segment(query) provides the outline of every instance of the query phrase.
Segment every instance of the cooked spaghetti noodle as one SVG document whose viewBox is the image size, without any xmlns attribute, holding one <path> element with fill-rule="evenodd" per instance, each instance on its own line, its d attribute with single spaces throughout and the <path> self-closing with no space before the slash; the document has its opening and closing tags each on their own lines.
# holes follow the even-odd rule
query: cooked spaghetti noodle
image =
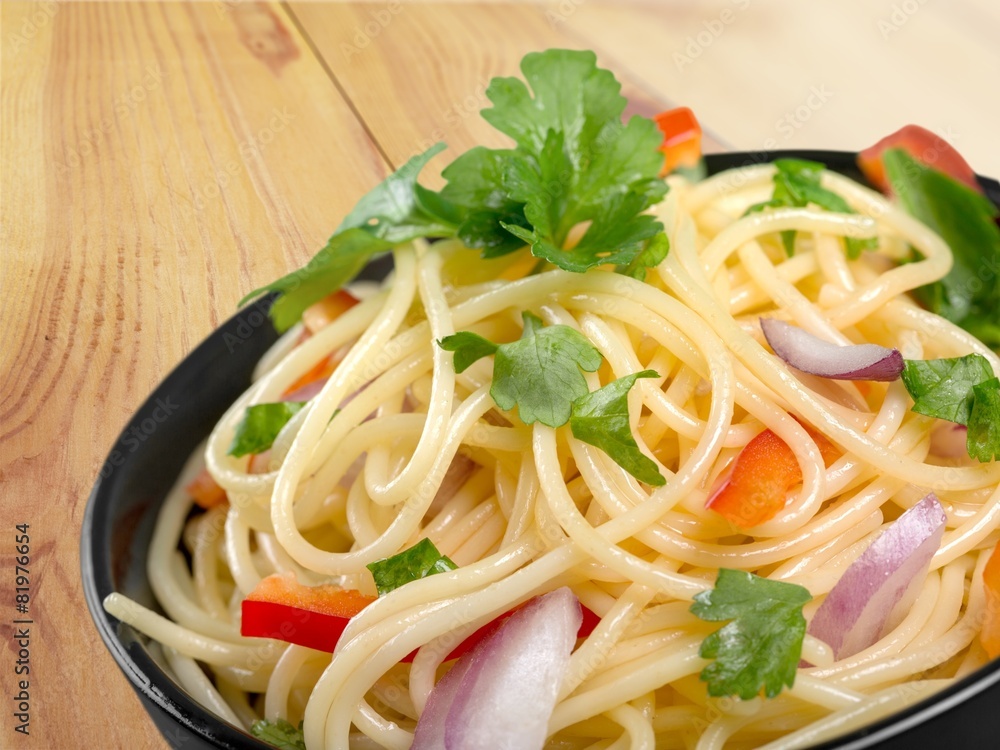
<svg viewBox="0 0 1000 750">
<path fill-rule="evenodd" d="M 1000 463 L 941 458 L 930 451 L 934 420 L 914 413 L 901 382 L 860 385 L 811 377 L 787 368 L 764 344 L 758 317 L 782 318 L 836 344 L 871 342 L 899 348 L 907 358 L 951 357 L 978 352 L 1000 373 L 997 356 L 963 330 L 917 306 L 906 293 L 943 276 L 951 266 L 950 251 L 935 234 L 875 193 L 836 174 L 824 173 L 823 185 L 843 196 L 858 214 L 787 208 L 743 216 L 747 207 L 768 197 L 774 166 L 758 165 L 691 184 L 677 177 L 657 211 L 672 245 L 668 257 L 643 282 L 599 268 L 584 274 L 535 269 L 519 255 L 485 262 L 453 240 L 395 248 L 395 271 L 381 287 L 357 292 L 362 301 L 300 344 L 301 324 L 290 330 L 260 364 L 254 385 L 228 410 L 163 505 L 148 555 L 150 581 L 166 618 L 113 594 L 105 608 L 162 645 L 168 666 L 191 695 L 225 720 L 244 728 L 257 718 L 303 720 L 307 748 L 381 747 L 405 750 L 452 645 L 488 621 L 539 594 L 567 585 L 602 621 L 576 648 L 548 726 L 551 748 L 793 748 L 828 739 L 913 703 L 981 665 L 988 659 L 976 639 L 985 608 L 981 579 L 988 552 L 1000 538 Z M 794 687 L 769 700 L 710 699 L 700 678 L 699 644 L 715 627 L 690 614 L 691 597 L 711 586 L 720 567 L 803 585 L 813 596 L 806 618 L 882 528 L 933 489 L 947 512 L 947 530 L 910 613 L 873 646 L 836 662 L 828 645 L 807 635 Z M 518 338 L 522 310 L 581 332 L 605 357 L 601 370 L 586 374 L 590 390 L 649 367 L 660 376 L 638 381 L 629 396 L 632 433 L 667 481 L 651 489 L 565 429 L 525 424 L 491 400 L 489 359 L 456 374 L 452 354 L 434 343 L 462 329 L 502 342 Z M 457 570 L 414 581 L 378 599 L 351 620 L 333 655 L 282 642 L 240 637 L 239 604 L 264 576 L 292 572 L 304 584 L 332 583 L 375 595 L 366 564 L 406 549 L 426 536 L 458 565 Z M 704 506 L 742 448 L 767 427 L 792 448 L 803 480 L 775 518 L 743 531 Z M 287 423 L 272 447 L 268 472 L 250 473 L 248 459 L 227 455 L 237 424 L 248 405 L 275 401 L 316 364 L 339 350 L 347 351 L 321 391 Z M 228 496 L 229 504 L 193 515 L 184 486 L 203 463 Z M 841 237 L 879 237 L 880 250 L 852 261 L 845 256 Z M 827 467 L 810 430 L 823 435 L 842 453 Z M 777 238 L 780 230 L 798 231 L 797 252 L 789 259 Z M 898 265 L 912 245 L 923 259 Z M 413 664 L 399 663 L 416 648 Z"/>
</svg>

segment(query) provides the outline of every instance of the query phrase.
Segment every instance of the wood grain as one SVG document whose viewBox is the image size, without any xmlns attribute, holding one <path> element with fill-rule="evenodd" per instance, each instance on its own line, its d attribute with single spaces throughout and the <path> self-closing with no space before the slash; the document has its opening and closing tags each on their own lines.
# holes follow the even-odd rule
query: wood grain
<svg viewBox="0 0 1000 750">
<path fill-rule="evenodd" d="M 981 173 L 1000 176 L 1000 151 L 995 146 L 1000 107 L 995 94 L 1000 65 L 1000 4 L 983 0 L 943 3 L 849 0 L 828 6 L 784 0 L 760 3 L 743 0 L 712 0 L 696 3 L 636 2 L 626 14 L 608 2 L 571 2 L 575 7 L 563 24 L 582 41 L 613 51 L 614 66 L 628 70 L 643 87 L 692 107 L 718 137 L 740 151 L 769 148 L 815 148 L 859 150 L 907 123 L 919 123 L 949 138 Z"/>
<path fill-rule="evenodd" d="M 31 737 L 14 734 L 7 696 L 16 693 L 6 625 L 0 682 L 4 703 L 0 746 L 47 748 L 164 746 L 98 638 L 84 606 L 80 584 L 78 536 L 86 497 L 116 434 L 153 387 L 197 343 L 232 312 L 244 293 L 310 258 L 360 193 L 387 173 L 384 161 L 281 7 L 252 4 L 64 4 L 42 14 L 38 6 L 3 3 L 3 248 L 0 311 L 4 332 L 0 411 L 3 532 L 0 536 L 0 612 L 8 624 L 13 613 L 13 523 L 30 523 L 32 539 Z"/>
<path fill-rule="evenodd" d="M 595 50 L 603 67 L 611 65 L 605 45 L 592 44 L 570 32 L 562 18 L 546 7 L 532 4 L 379 3 L 330 5 L 292 1 L 288 9 L 316 45 L 316 49 L 392 163 L 396 165 L 442 140 L 450 146 L 426 170 L 427 185 L 439 185 L 438 171 L 453 158 L 476 144 L 498 147 L 510 142 L 477 115 L 489 102 L 485 94 L 487 84 L 494 75 L 519 75 L 518 62 L 527 52 L 554 47 Z M 629 104 L 627 112 L 649 116 L 673 105 L 668 97 L 630 78 L 627 71 L 616 70 Z M 721 148 L 709 139 L 709 147 Z"/>
</svg>

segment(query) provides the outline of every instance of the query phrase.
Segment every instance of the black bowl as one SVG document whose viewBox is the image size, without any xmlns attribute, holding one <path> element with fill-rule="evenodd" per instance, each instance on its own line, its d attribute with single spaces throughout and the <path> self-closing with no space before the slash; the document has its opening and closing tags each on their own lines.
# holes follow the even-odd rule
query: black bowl
<svg viewBox="0 0 1000 750">
<path fill-rule="evenodd" d="M 200 344 L 152 393 L 123 430 L 105 463 L 88 501 L 81 534 L 81 563 L 85 598 L 99 633 L 157 727 L 172 747 L 190 749 L 274 750 L 269 746 L 226 722 L 194 701 L 161 665 L 147 646 L 148 639 L 104 612 L 101 602 L 115 590 L 153 609 L 158 609 L 146 577 L 146 556 L 157 511 L 188 456 L 207 435 L 228 406 L 249 386 L 253 367 L 277 336 L 266 315 L 272 298 L 268 297 L 240 311 Z M 889 750 L 908 750 L 912 747 L 993 747 L 1000 732 L 1000 660 L 993 662 L 941 692 L 890 717 L 818 747 L 825 749 L 855 750 L 877 747 Z M 708 155 L 705 162 L 710 173 L 785 157 L 812 159 L 861 182 L 854 154 L 831 151 L 786 151 Z M 993 202 L 1000 205 L 1000 183 L 980 178 L 982 185 Z M 381 278 L 389 268 L 385 258 L 365 270 L 366 278 Z"/>
</svg>

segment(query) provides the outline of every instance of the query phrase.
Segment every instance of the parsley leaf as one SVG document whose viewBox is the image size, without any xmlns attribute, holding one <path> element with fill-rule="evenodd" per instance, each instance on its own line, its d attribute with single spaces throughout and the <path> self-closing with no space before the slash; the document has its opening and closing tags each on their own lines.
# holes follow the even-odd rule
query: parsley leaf
<svg viewBox="0 0 1000 750">
<path fill-rule="evenodd" d="M 598 68 L 593 52 L 551 50 L 527 55 L 521 65 L 527 83 L 515 78 L 494 78 L 486 92 L 494 106 L 480 113 L 489 123 L 515 140 L 517 148 L 502 150 L 474 149 L 457 159 L 443 172 L 449 183 L 441 194 L 470 211 L 458 235 L 471 246 L 482 247 L 487 258 L 504 253 L 528 243 L 534 254 L 566 270 L 581 272 L 601 263 L 631 264 L 663 227 L 655 218 L 642 213 L 662 197 L 667 187 L 657 176 L 662 163 L 661 134 L 653 121 L 633 116 L 626 125 L 621 120 L 626 101 L 620 94 L 620 85 L 609 71 Z M 590 227 L 572 252 L 563 249 L 571 228 L 589 220 Z M 502 242 L 497 233 L 507 229 L 515 243 Z"/>
<path fill-rule="evenodd" d="M 500 408 L 508 411 L 517 406 L 520 419 L 527 425 L 539 421 L 550 427 L 560 427 L 570 419 L 572 401 L 589 392 L 581 369 L 592 373 L 599 368 L 603 360 L 601 354 L 581 333 L 565 325 L 543 326 L 541 320 L 529 312 L 523 312 L 524 327 L 521 338 L 514 342 L 499 345 L 496 352 L 491 391 L 492 398 Z"/>
<path fill-rule="evenodd" d="M 905 360 L 901 377 L 907 390 L 915 402 L 912 410 L 925 415 L 942 419 L 967 426 L 974 399 L 973 387 L 994 377 L 993 371 L 985 357 L 978 354 L 971 354 L 964 357 L 928 360 Z"/>
<path fill-rule="evenodd" d="M 304 407 L 307 402 L 297 402 L 287 401 L 283 402 L 258 404 L 246 408 L 243 419 L 238 423 L 228 454 L 237 457 L 260 453 L 270 448 L 281 430 L 294 415 Z"/>
<path fill-rule="evenodd" d="M 594 373 L 600 366 L 604 358 L 584 336 L 574 329 L 564 325 L 544 326 L 538 316 L 526 311 L 522 313 L 524 326 L 520 340 L 498 345 L 467 330 L 447 337 L 437 343 L 443 349 L 455 352 L 455 369 L 460 373 L 480 358 L 496 354 L 490 394 L 500 409 L 511 410 L 517 405 L 520 418 L 526 425 L 539 421 L 550 427 L 560 427 L 569 420 L 573 401 L 589 392 L 581 369 Z"/>
<path fill-rule="evenodd" d="M 352 280 L 375 255 L 386 252 L 395 245 L 419 237 L 436 237 L 453 236 L 462 215 L 461 209 L 416 183 L 417 175 L 431 158 L 444 149 L 444 144 L 437 144 L 422 154 L 415 156 L 361 199 L 327 243 L 307 265 L 265 286 L 252 291 L 240 301 L 240 306 L 269 290 L 281 293 L 271 308 L 270 315 L 277 331 L 281 332 L 290 328 L 310 305 Z"/>
<path fill-rule="evenodd" d="M 435 546 L 428 538 L 424 538 L 414 546 L 388 558 L 376 561 L 367 565 L 373 576 L 380 597 L 412 581 L 427 577 L 433 574 L 455 570 L 458 566 L 447 557 L 439 552 Z"/>
<path fill-rule="evenodd" d="M 661 233 L 654 236 L 642 251 L 627 265 L 618 268 L 619 272 L 633 277 L 640 281 L 645 281 L 648 268 L 655 268 L 665 259 L 669 252 L 670 244 L 666 234 Z"/>
<path fill-rule="evenodd" d="M 710 696 L 738 696 L 745 701 L 759 696 L 762 687 L 767 698 L 778 696 L 784 686 L 793 686 L 806 628 L 806 621 L 802 613 L 803 606 L 812 599 L 809 591 L 798 585 L 766 579 L 743 571 L 720 569 L 714 589 L 696 594 L 690 611 L 702 620 L 711 621 L 731 620 L 724 627 L 708 636 L 700 646 L 699 656 L 715 660 L 703 669 L 700 676 L 707 684 Z"/>
<path fill-rule="evenodd" d="M 777 171 L 773 178 L 775 189 L 771 200 L 751 206 L 746 213 L 752 213 L 774 207 L 805 207 L 811 203 L 830 211 L 841 213 L 856 213 L 841 196 L 821 186 L 821 181 L 824 165 L 817 162 L 795 159 L 779 159 L 774 162 Z M 859 257 L 862 250 L 877 247 L 877 238 L 860 239 L 855 237 L 846 237 L 845 241 L 848 257 L 853 259 Z M 795 232 L 791 230 L 781 231 L 781 239 L 787 255 L 791 257 L 794 253 Z"/>
<path fill-rule="evenodd" d="M 970 456 L 981 462 L 987 462 L 993 459 L 1000 459 L 1000 379 L 994 377 L 972 387 L 974 399 L 968 422 L 967 449 Z"/>
<path fill-rule="evenodd" d="M 660 377 L 654 370 L 645 370 L 618 379 L 600 389 L 577 398 L 572 405 L 572 415 L 569 421 L 572 432 L 577 439 L 599 448 L 609 455 L 614 461 L 640 481 L 656 486 L 663 486 L 666 481 L 658 469 L 656 463 L 640 451 L 631 431 L 628 409 L 628 394 L 637 379 Z"/>
<path fill-rule="evenodd" d="M 1000 457 L 1000 381 L 994 374 L 988 360 L 980 354 L 971 354 L 963 357 L 931 360 L 905 360 L 902 376 L 905 387 L 914 400 L 913 411 L 967 426 L 967 453 L 982 463 Z"/>
<path fill-rule="evenodd" d="M 473 148 L 453 161 L 442 173 L 448 184 L 438 193 L 417 184 L 419 172 L 444 147 L 441 143 L 414 157 L 360 200 L 322 250 L 304 267 L 248 294 L 242 304 L 268 291 L 280 293 L 269 313 L 278 331 L 288 330 L 308 306 L 352 280 L 372 258 L 416 237 L 457 237 L 489 259 L 530 246 L 535 255 L 566 270 L 582 272 L 597 265 L 614 264 L 620 271 L 643 279 L 646 268 L 658 263 L 666 254 L 662 223 L 644 212 L 664 196 L 667 184 L 660 178 L 662 134 L 653 121 L 636 116 L 622 123 L 626 101 L 612 72 L 598 68 L 592 51 L 552 50 L 527 55 L 520 64 L 525 79 L 495 78 L 486 91 L 492 105 L 481 113 L 485 120 L 515 140 L 514 149 Z M 571 230 L 589 224 L 581 239 L 570 251 L 565 248 Z"/>
<path fill-rule="evenodd" d="M 274 746 L 280 750 L 306 750 L 303 733 L 301 727 L 297 728 L 285 719 L 279 719 L 273 722 L 266 719 L 254 721 L 251 727 L 251 733 L 256 737 Z"/>
<path fill-rule="evenodd" d="M 479 335 L 468 331 L 462 331 L 439 340 L 438 344 L 443 350 L 455 352 L 454 365 L 456 373 L 461 373 L 480 358 L 494 354 L 498 350 L 498 345 Z"/>
<path fill-rule="evenodd" d="M 889 182 L 905 210 L 938 234 L 951 248 L 954 260 L 952 268 L 944 278 L 918 289 L 917 296 L 931 310 L 971 332 L 993 349 L 1000 348 L 1000 325 L 996 320 L 1000 299 L 1000 285 L 996 281 L 1000 263 L 1000 230 L 995 222 L 1000 212 L 986 197 L 944 174 L 919 162 L 902 149 L 888 149 L 882 157 Z"/>
</svg>

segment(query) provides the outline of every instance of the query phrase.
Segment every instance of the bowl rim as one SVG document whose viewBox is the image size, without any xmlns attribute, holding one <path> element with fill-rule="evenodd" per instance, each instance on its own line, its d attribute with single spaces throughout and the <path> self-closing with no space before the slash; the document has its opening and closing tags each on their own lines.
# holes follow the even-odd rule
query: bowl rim
<svg viewBox="0 0 1000 750">
<path fill-rule="evenodd" d="M 193 699 L 153 659 L 147 649 L 145 636 L 126 639 L 121 630 L 129 627 L 105 612 L 102 605 L 105 596 L 120 589 L 114 584 L 113 566 L 114 561 L 109 538 L 102 533 L 115 502 L 114 487 L 99 474 L 88 497 L 80 534 L 80 559 L 84 596 L 90 615 L 104 644 L 154 720 L 153 706 L 203 742 L 228 750 L 273 750 L 273 746 L 230 724 Z M 813 750 L 864 750 L 930 722 L 1000 683 L 1000 659 L 992 661 L 948 687 L 891 715 L 832 740 L 813 746 Z M 809 149 L 740 151 L 706 154 L 704 158 L 710 175 L 731 168 L 767 163 L 779 158 L 796 158 L 821 162 L 832 170 L 867 184 L 856 165 L 856 152 Z M 181 360 L 157 386 L 129 419 L 112 445 L 108 460 L 128 434 L 130 429 L 155 408 L 157 398 L 176 383 L 183 372 L 227 334 L 232 335 L 249 308 L 266 309 L 276 296 L 271 294 L 235 314 L 214 330 Z M 1000 205 L 1000 183 L 993 179 L 978 176 L 984 192 L 995 204 Z M 164 499 L 162 495 L 144 512 L 148 515 L 158 511 Z M 272 330 L 269 326 L 255 328 L 253 335 Z M 141 646 L 130 651 L 129 645 Z"/>
</svg>

